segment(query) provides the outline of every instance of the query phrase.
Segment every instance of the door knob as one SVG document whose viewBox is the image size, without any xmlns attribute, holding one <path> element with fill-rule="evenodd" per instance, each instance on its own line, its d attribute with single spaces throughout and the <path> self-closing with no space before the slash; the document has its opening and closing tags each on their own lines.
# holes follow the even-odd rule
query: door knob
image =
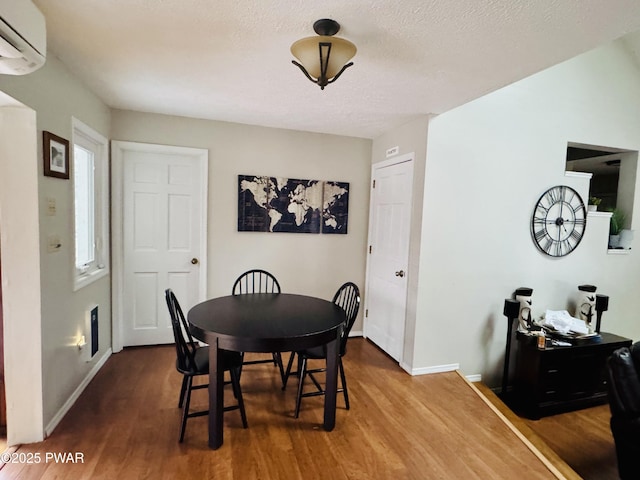
<svg viewBox="0 0 640 480">
<path fill-rule="evenodd" d="M 192 258 L 191 263 L 194 265 L 198 264 L 199 262 L 197 258 Z"/>
<path fill-rule="evenodd" d="M 395 272 L 395 276 L 400 277 L 404 277 L 404 273 L 405 274 L 403 270 L 400 270 Z"/>
</svg>

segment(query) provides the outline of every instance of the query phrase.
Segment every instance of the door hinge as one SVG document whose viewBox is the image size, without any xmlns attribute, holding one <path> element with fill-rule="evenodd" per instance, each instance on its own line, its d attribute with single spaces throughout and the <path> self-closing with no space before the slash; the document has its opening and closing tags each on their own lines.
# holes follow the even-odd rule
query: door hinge
<svg viewBox="0 0 640 480">
<path fill-rule="evenodd" d="M 370 244 L 369 249 L 369 254 L 373 253 L 372 252 L 372 247 Z"/>
<path fill-rule="evenodd" d="M 368 309 L 366 309 L 365 312 L 365 318 L 368 318 Z"/>
<path fill-rule="evenodd" d="M 375 189 L 376 181 L 375 179 L 373 180 L 373 184 L 374 185 L 371 187 Z"/>
</svg>

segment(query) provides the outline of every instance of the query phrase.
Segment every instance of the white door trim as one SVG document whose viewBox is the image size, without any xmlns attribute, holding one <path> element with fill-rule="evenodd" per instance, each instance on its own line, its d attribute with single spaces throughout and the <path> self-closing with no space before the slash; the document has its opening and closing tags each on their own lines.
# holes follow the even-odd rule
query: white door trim
<svg viewBox="0 0 640 480">
<path fill-rule="evenodd" d="M 165 154 L 189 155 L 198 159 L 202 195 L 205 200 L 201 210 L 201 221 L 202 227 L 199 238 L 200 248 L 199 290 L 198 297 L 200 301 L 206 300 L 207 282 L 207 231 L 208 165 L 208 150 L 196 148 L 150 144 L 134 142 L 113 140 L 111 144 L 112 198 L 112 331 L 112 349 L 114 353 L 122 350 L 123 346 L 124 310 L 124 267 L 123 263 L 124 255 L 123 209 L 124 205 L 124 151 L 132 151 Z"/>
<path fill-rule="evenodd" d="M 409 161 L 413 161 L 416 153 L 412 152 L 407 154 L 402 155 L 379 162 L 372 164 L 372 170 L 371 168 L 372 175 L 373 179 L 373 173 L 378 169 L 385 168 L 394 165 L 407 162 Z"/>
<path fill-rule="evenodd" d="M 370 256 L 368 253 L 368 249 L 371 244 L 373 232 L 373 222 L 374 218 L 373 203 L 370 199 L 369 212 L 368 232 L 367 245 L 367 256 L 365 276 L 365 318 L 363 318 L 363 337 L 367 339 L 367 323 L 366 312 L 368 311 L 369 299 L 369 294 Z M 413 163 L 415 159 L 415 152 L 402 155 L 372 164 L 371 173 L 371 179 L 376 178 L 376 171 L 380 169 L 407 162 L 411 162 L 413 167 Z M 406 307 L 405 310 L 405 328 L 403 328 L 404 335 L 402 351 L 401 350 L 399 364 L 402 365 L 405 363 L 404 354 L 404 341 L 406 338 Z M 414 168 L 411 168 L 411 182 L 413 186 L 414 174 Z M 407 290 L 407 297 L 404 302 L 408 301 L 408 287 Z M 411 210 L 413 210 L 413 194 L 412 201 Z M 411 224 L 409 235 L 411 238 Z M 407 275 L 412 275 L 409 271 Z M 408 216 L 411 218 L 411 214 Z"/>
<path fill-rule="evenodd" d="M 2 288 L 3 302 L 5 390 L 7 423 L 7 446 L 39 442 L 44 439 L 44 410 L 42 321 L 41 254 L 40 238 L 46 231 L 40 230 L 38 214 L 38 152 L 36 111 L 23 105 L 0 91 L 0 158 L 0 202 L 3 206 L 0 216 L 0 242 L 2 246 Z"/>
</svg>

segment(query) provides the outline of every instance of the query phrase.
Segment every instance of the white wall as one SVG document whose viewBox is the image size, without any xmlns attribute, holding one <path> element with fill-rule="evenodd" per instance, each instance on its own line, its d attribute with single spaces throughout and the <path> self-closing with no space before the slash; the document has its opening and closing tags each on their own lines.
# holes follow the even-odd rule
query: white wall
<svg viewBox="0 0 640 480">
<path fill-rule="evenodd" d="M 110 277 L 106 277 L 76 292 L 72 292 L 73 250 L 73 190 L 72 181 L 43 176 L 42 147 L 42 130 L 48 131 L 71 141 L 71 117 L 74 116 L 105 136 L 109 137 L 110 112 L 108 108 L 80 82 L 70 75 L 65 66 L 50 54 L 45 66 L 33 73 L 23 76 L 0 75 L 0 90 L 37 111 L 37 138 L 31 139 L 38 144 L 37 157 L 32 159 L 38 167 L 32 173 L 38 186 L 40 245 L 40 258 L 42 361 L 42 398 L 23 398 L 22 402 L 42 403 L 42 420 L 47 431 L 53 428 L 74 394 L 97 364 L 109 350 L 111 343 Z M 100 306 L 99 352 L 89 364 L 83 361 L 76 345 L 77 338 L 84 326 L 86 309 L 95 303 Z M 54 253 L 47 253 L 46 239 L 52 233 L 61 237 L 62 249 Z M 56 216 L 47 216 L 45 207 L 48 198 L 56 199 Z M 8 319 L 4 321 L 23 322 L 21 318 Z M 16 364 L 6 364 L 5 368 L 16 368 Z"/>
<path fill-rule="evenodd" d="M 502 312 L 504 299 L 511 297 L 515 289 L 523 286 L 533 288 L 533 314 L 537 317 L 547 309 L 564 309 L 570 306 L 578 284 L 594 284 L 602 294 L 610 295 L 610 310 L 603 315 L 603 329 L 635 339 L 640 338 L 640 324 L 636 317 L 640 304 L 636 290 L 640 276 L 640 257 L 635 250 L 624 256 L 607 254 L 608 218 L 589 216 L 585 237 L 577 249 L 566 257 L 555 259 L 541 254 L 534 245 L 530 233 L 530 221 L 535 202 L 544 191 L 554 185 L 565 184 L 575 187 L 586 201 L 589 181 L 564 176 L 567 142 L 640 150 L 640 74 L 636 66 L 618 44 L 611 44 L 585 54 L 439 116 L 430 122 L 428 139 L 414 365 L 420 367 L 459 363 L 465 375 L 482 374 L 484 381 L 495 386 L 500 383 L 507 324 Z M 640 197 L 640 189 L 636 183 L 636 197 Z"/>
<path fill-rule="evenodd" d="M 366 254 L 371 146 L 371 140 L 301 132 L 213 121 L 113 110 L 112 139 L 209 149 L 208 224 L 209 231 L 208 254 L 208 297 L 230 295 L 232 284 L 239 274 L 251 268 L 262 268 L 271 272 L 278 278 L 283 291 L 317 296 L 330 299 L 341 284 L 353 280 L 363 292 Z M 294 178 L 343 181 L 350 182 L 348 235 L 331 235 L 243 232 L 237 232 L 238 174 L 279 176 Z M 362 312 L 353 329 L 360 332 Z"/>
</svg>

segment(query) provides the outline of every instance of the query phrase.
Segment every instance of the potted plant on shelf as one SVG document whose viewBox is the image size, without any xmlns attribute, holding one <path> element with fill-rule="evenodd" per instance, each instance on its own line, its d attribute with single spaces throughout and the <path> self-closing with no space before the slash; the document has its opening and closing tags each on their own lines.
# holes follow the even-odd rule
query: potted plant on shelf
<svg viewBox="0 0 640 480">
<path fill-rule="evenodd" d="M 594 196 L 590 196 L 588 200 L 588 211 L 597 211 L 598 207 L 603 199 Z"/>
<path fill-rule="evenodd" d="M 611 210 L 612 215 L 610 221 L 609 249 L 614 249 L 619 248 L 620 237 L 620 233 L 623 228 L 625 217 L 624 213 L 619 209 L 616 208 Z"/>
</svg>

